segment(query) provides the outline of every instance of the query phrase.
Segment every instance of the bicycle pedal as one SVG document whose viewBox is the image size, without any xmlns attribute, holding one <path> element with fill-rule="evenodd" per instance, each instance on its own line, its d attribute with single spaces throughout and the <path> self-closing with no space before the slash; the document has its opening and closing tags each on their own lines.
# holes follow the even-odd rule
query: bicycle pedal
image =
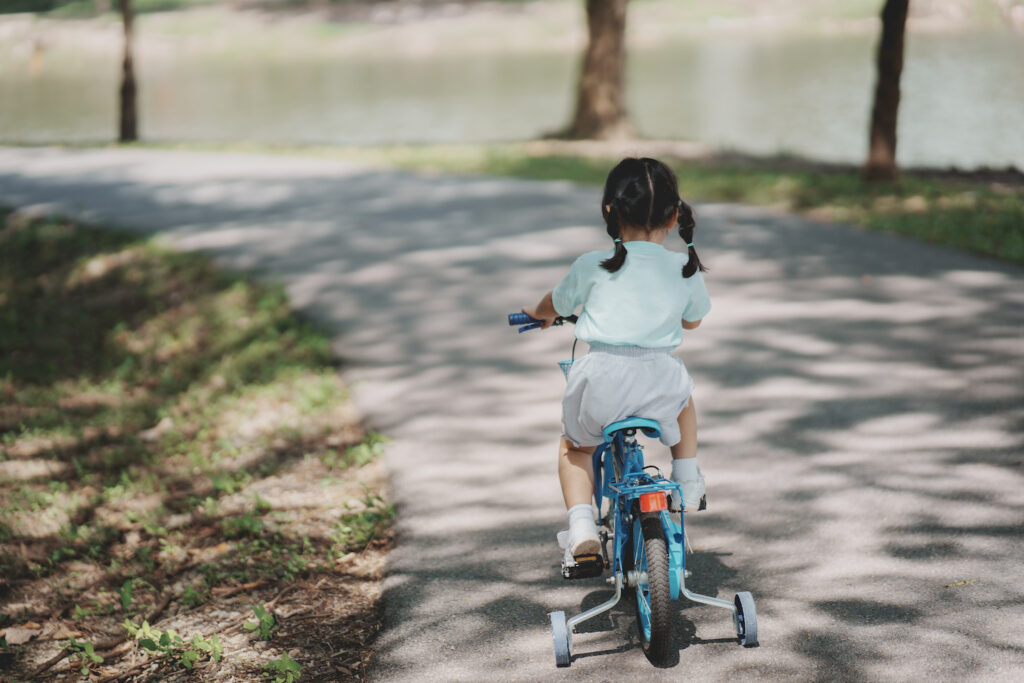
<svg viewBox="0 0 1024 683">
<path fill-rule="evenodd" d="M 604 573 L 605 565 L 603 557 L 597 554 L 577 556 L 570 561 L 567 557 L 562 564 L 562 574 L 564 579 L 574 579 L 591 578 L 599 576 Z"/>
</svg>

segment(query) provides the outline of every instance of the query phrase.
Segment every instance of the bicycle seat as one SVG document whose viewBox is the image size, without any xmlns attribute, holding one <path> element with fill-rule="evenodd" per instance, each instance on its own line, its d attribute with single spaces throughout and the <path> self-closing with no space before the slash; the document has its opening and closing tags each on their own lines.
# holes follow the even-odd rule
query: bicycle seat
<svg viewBox="0 0 1024 683">
<path fill-rule="evenodd" d="M 660 427 L 657 421 L 639 417 L 629 417 L 606 426 L 603 430 L 603 435 L 606 441 L 611 441 L 614 433 L 617 431 L 625 429 L 641 429 L 646 436 L 653 438 L 657 438 L 661 435 Z"/>
</svg>

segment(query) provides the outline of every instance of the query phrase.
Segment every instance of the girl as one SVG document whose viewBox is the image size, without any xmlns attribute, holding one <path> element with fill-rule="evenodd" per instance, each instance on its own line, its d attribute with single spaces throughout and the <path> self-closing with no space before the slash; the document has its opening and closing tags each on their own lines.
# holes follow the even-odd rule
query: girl
<svg viewBox="0 0 1024 683">
<path fill-rule="evenodd" d="M 558 472 L 570 522 L 566 548 L 575 556 L 600 553 L 600 544 L 591 503 L 594 485 L 591 457 L 595 447 L 603 442 L 602 428 L 632 415 L 659 421 L 662 442 L 669 446 L 673 457 L 671 479 L 681 485 L 686 511 L 697 511 L 705 492 L 705 481 L 696 461 L 697 437 L 692 380 L 683 363 L 669 353 L 682 342 L 683 330 L 695 329 L 710 309 L 710 301 L 701 273 L 704 269 L 693 246 L 694 216 L 691 207 L 679 198 L 677 177 L 665 164 L 650 158 L 626 158 L 610 172 L 603 191 L 602 212 L 609 236 L 614 240 L 614 251 L 596 251 L 579 256 L 564 279 L 535 306 L 521 309 L 548 328 L 556 316 L 569 316 L 582 305 L 575 335 L 590 345 L 590 353 L 573 363 L 563 401 L 563 436 L 560 443 Z M 674 224 L 689 249 L 686 255 L 666 249 L 662 244 Z"/>
</svg>

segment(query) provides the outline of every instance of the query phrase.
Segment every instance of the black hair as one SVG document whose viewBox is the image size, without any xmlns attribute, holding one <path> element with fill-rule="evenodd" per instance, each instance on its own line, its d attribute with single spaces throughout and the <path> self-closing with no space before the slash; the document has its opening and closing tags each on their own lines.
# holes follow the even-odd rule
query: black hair
<svg viewBox="0 0 1024 683">
<path fill-rule="evenodd" d="M 601 207 L 608 234 L 615 240 L 620 240 L 622 225 L 650 230 L 664 226 L 678 208 L 678 233 L 688 245 L 692 243 L 696 223 L 692 207 L 681 199 L 678 192 L 678 180 L 673 171 L 665 164 L 652 158 L 625 158 L 609 172 L 605 185 Z M 617 272 L 624 264 L 627 253 L 626 246 L 620 241 L 615 241 L 615 254 L 601 263 L 602 267 L 612 273 Z M 688 278 L 698 271 L 707 271 L 701 263 L 693 246 L 687 248 L 689 258 L 682 271 L 683 278 Z"/>
</svg>

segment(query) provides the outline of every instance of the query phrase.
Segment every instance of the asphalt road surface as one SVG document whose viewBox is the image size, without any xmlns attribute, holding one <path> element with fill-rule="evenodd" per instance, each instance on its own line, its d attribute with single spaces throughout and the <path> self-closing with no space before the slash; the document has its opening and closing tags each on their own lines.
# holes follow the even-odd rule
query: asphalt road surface
<svg viewBox="0 0 1024 683">
<path fill-rule="evenodd" d="M 155 233 L 181 248 L 206 250 L 221 263 L 285 283 L 296 306 L 328 326 L 370 425 L 395 438 L 387 453 L 400 533 L 385 586 L 385 619 L 374 681 L 702 680 L 1023 680 L 1024 662 L 1024 269 L 950 250 L 735 204 L 698 204 L 698 243 L 714 308 L 699 330 L 689 333 L 680 351 L 697 382 L 702 467 L 707 477 L 709 510 L 690 516 L 692 589 L 726 598 L 749 589 L 757 600 L 762 645 L 748 650 L 737 646 L 726 610 L 680 603 L 673 666 L 656 670 L 643 657 L 629 606 L 583 625 L 575 637 L 572 669 L 555 670 L 546 612 L 556 608 L 575 613 L 605 600 L 611 592 L 600 580 L 562 581 L 555 535 L 565 519 L 554 470 L 562 377 L 554 362 L 570 353 L 570 328 L 519 335 L 505 325 L 505 314 L 534 301 L 557 282 L 577 254 L 609 245 L 600 223 L 598 189 L 566 183 L 419 175 L 312 159 L 145 150 L 0 148 L 0 201 Z M 648 462 L 667 462 L 667 451 L 651 445 Z"/>
</svg>

